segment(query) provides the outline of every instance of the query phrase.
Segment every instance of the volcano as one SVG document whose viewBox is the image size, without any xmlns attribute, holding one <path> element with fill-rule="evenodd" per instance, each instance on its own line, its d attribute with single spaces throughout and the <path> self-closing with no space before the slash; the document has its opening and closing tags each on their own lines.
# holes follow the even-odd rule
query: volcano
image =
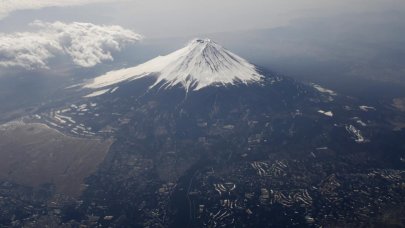
<svg viewBox="0 0 405 228">
<path fill-rule="evenodd" d="M 398 167 L 402 166 L 401 132 L 392 132 L 384 118 L 383 107 L 366 104 L 355 98 L 346 96 L 313 83 L 303 83 L 250 63 L 210 39 L 194 39 L 184 47 L 170 54 L 156 58 L 134 67 L 112 71 L 67 89 L 73 94 L 61 105 L 42 110 L 30 120 L 41 122 L 69 136 L 88 139 L 108 139 L 114 142 L 98 171 L 86 179 L 86 187 L 75 206 L 62 211 L 66 221 L 78 221 L 82 224 L 116 227 L 277 227 L 360 226 L 368 225 L 370 217 L 364 216 L 364 205 L 373 205 L 372 210 L 376 212 L 389 205 L 389 199 L 396 202 L 405 196 L 398 182 L 404 179 Z M 378 216 L 373 221 L 377 224 Z"/>
</svg>

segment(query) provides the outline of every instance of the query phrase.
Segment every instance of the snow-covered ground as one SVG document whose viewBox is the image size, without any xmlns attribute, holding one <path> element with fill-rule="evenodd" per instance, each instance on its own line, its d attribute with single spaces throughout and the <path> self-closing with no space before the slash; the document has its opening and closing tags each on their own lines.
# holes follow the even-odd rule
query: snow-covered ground
<svg viewBox="0 0 405 228">
<path fill-rule="evenodd" d="M 133 80 L 149 76 L 157 76 L 156 82 L 152 87 L 157 85 L 163 82 L 164 87 L 172 87 L 178 85 L 183 86 L 187 91 L 200 89 L 212 85 L 225 85 L 239 83 L 248 83 L 261 81 L 263 77 L 257 70 L 256 67 L 237 55 L 232 53 L 216 43 L 208 39 L 195 39 L 185 47 L 168 55 L 158 57 L 138 66 L 109 72 L 104 75 L 100 76 L 85 84 L 83 88 L 97 89 L 109 87 L 125 81 Z M 87 96 L 95 96 L 103 94 L 107 90 L 101 90 Z M 111 91 L 115 92 L 115 88 Z"/>
<path fill-rule="evenodd" d="M 359 108 L 363 111 L 367 112 L 371 110 L 374 111 L 377 109 L 374 107 L 368 106 L 362 105 L 364 106 L 359 106 Z"/>
<path fill-rule="evenodd" d="M 312 82 L 312 86 L 317 90 L 322 93 L 324 93 L 328 94 L 332 96 L 336 96 L 338 94 L 334 91 L 329 89 L 327 89 L 317 84 L 313 83 Z"/>
<path fill-rule="evenodd" d="M 348 125 L 347 124 L 346 129 L 351 135 L 357 143 L 362 143 L 366 142 L 365 138 L 362 136 L 360 130 L 356 129 L 353 125 Z"/>
<path fill-rule="evenodd" d="M 318 112 L 325 115 L 329 117 L 333 117 L 334 115 L 332 111 L 327 111 L 319 110 Z"/>
<path fill-rule="evenodd" d="M 111 89 L 102 89 L 104 90 L 99 90 L 91 93 L 83 97 L 87 98 L 96 97 L 106 93 Z"/>
</svg>

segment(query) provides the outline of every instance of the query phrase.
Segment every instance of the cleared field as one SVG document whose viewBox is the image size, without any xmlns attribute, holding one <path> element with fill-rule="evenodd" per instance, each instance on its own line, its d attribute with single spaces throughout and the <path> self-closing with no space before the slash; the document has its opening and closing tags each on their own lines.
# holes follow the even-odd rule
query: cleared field
<svg viewBox="0 0 405 228">
<path fill-rule="evenodd" d="M 111 139 L 106 141 L 74 138 L 63 134 L 42 124 L 27 124 L 15 122 L 0 126 L 0 179 L 12 181 L 21 184 L 36 187 L 42 184 L 49 183 L 54 184 L 58 193 L 63 193 L 70 196 L 78 196 L 84 188 L 84 179 L 96 170 L 98 166 L 104 159 L 112 143 Z"/>
</svg>

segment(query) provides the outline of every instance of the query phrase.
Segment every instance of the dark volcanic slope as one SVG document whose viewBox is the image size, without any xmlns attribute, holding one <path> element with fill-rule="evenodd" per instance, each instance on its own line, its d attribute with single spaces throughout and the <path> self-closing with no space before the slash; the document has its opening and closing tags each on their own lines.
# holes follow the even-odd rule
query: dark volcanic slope
<svg viewBox="0 0 405 228">
<path fill-rule="evenodd" d="M 86 191 L 76 200 L 45 206 L 42 215 L 35 214 L 21 215 L 16 223 L 34 226 L 61 224 L 73 227 L 83 225 L 113 227 L 334 227 L 404 226 L 404 163 L 405 157 L 404 130 L 393 131 L 390 123 L 399 112 L 380 104 L 365 104 L 355 98 L 343 96 L 317 85 L 300 83 L 286 77 L 258 73 L 255 67 L 209 40 L 195 40 L 187 47 L 164 57 L 159 57 L 137 67 L 111 72 L 99 77 L 83 88 L 73 89 L 76 99 L 66 99 L 64 105 L 43 107 L 41 112 L 31 117 L 31 121 L 40 122 L 72 136 L 84 138 L 115 138 L 107 156 L 96 173 L 86 180 Z M 237 73 L 254 71 L 250 75 L 228 75 L 236 69 Z M 9 192 L 7 185 L 0 185 L 0 191 Z M 215 60 L 215 64 L 204 64 L 209 60 Z M 209 80 L 209 72 L 217 76 Z"/>
<path fill-rule="evenodd" d="M 148 225 L 180 227 L 191 226 L 231 226 L 244 223 L 247 227 L 255 226 L 328 225 L 391 223 L 381 220 L 403 195 L 400 190 L 403 177 L 401 157 L 403 153 L 400 138 L 404 136 L 403 132 L 393 132 L 385 120 L 391 112 L 381 112 L 382 107 L 368 107 L 353 98 L 348 98 L 329 91 L 302 84 L 288 78 L 270 76 L 260 83 L 222 87 L 211 86 L 198 91 L 186 92 L 181 86 L 168 89 L 149 88 L 154 82 L 153 77 L 120 84 L 118 90 L 96 97 L 81 99 L 41 117 L 43 121 L 48 122 L 68 133 L 87 137 L 102 136 L 114 136 L 116 140 L 107 158 L 97 174 L 88 180 L 89 187 L 83 196 L 84 203 L 76 211 L 81 217 L 69 217 L 85 223 L 90 223 L 88 215 L 113 216 L 111 220 L 100 219 L 96 222 L 107 225 L 143 227 Z M 371 222 L 364 216 L 375 216 Z"/>
</svg>

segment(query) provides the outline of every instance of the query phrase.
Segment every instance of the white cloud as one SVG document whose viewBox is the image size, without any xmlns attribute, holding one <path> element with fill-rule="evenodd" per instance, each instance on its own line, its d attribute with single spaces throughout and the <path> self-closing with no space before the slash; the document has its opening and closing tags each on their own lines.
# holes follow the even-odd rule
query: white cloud
<svg viewBox="0 0 405 228">
<path fill-rule="evenodd" d="M 7 67 L 22 67 L 27 69 L 48 68 L 48 60 L 56 56 L 63 55 L 69 56 L 76 65 L 84 67 L 92 67 L 103 61 L 109 60 L 113 60 L 112 51 L 120 51 L 124 45 L 142 40 L 142 36 L 119 26 L 100 26 L 89 23 L 80 23 L 76 22 L 68 24 L 60 22 L 48 23 L 37 21 L 30 25 L 37 29 L 37 32 L 27 32 L 7 34 L 0 34 L 0 66 Z"/>
<path fill-rule="evenodd" d="M 101 2 L 115 2 L 118 0 L 62 0 L 0 0 L 0 20 L 6 17 L 11 13 L 15 11 L 22 10 L 39 9 L 47 7 L 56 7 L 71 6 L 82 5 Z"/>
</svg>

